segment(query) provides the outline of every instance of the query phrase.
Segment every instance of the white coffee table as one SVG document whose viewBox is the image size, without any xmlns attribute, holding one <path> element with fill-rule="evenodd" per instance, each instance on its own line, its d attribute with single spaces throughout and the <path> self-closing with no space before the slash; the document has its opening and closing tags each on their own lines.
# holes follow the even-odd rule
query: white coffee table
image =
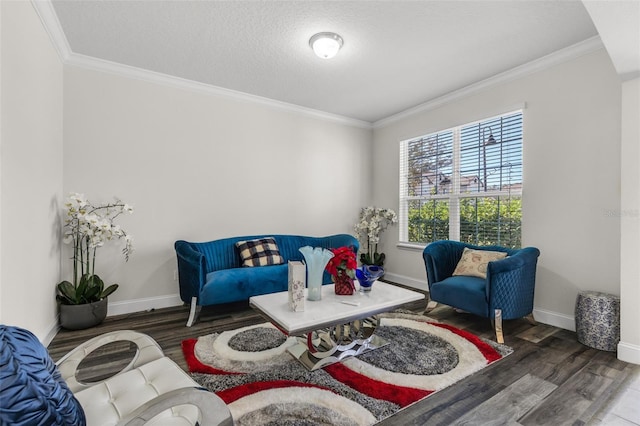
<svg viewBox="0 0 640 426">
<path fill-rule="evenodd" d="M 382 282 L 376 282 L 370 292 L 359 292 L 350 296 L 340 296 L 335 294 L 333 285 L 322 285 L 322 299 L 318 301 L 305 300 L 304 312 L 293 312 L 288 305 L 288 291 L 250 297 L 250 306 L 258 311 L 284 333 L 290 336 L 300 336 L 299 344 L 289 349 L 290 353 L 306 366 L 310 371 L 388 344 L 385 340 L 374 334 L 379 321 L 371 316 L 392 310 L 404 304 L 425 298 L 424 294 Z"/>
</svg>

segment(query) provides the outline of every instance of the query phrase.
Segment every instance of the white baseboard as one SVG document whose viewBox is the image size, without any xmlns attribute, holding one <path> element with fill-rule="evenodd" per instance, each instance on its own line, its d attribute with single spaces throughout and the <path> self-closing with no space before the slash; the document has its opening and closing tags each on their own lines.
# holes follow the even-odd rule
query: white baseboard
<svg viewBox="0 0 640 426">
<path fill-rule="evenodd" d="M 43 343 L 44 346 L 48 346 L 53 340 L 56 335 L 60 329 L 58 315 L 56 315 L 56 318 L 54 323 L 50 326 L 49 330 L 46 334 L 45 336 L 38 336 L 39 340 Z"/>
<path fill-rule="evenodd" d="M 109 302 L 108 309 L 108 316 L 118 315 L 183 305 L 183 303 L 178 294 L 174 295 L 170 295 L 116 302 Z M 575 321 L 574 317 L 542 309 L 534 309 L 533 313 L 535 320 L 541 323 L 572 331 L 575 331 Z M 640 364 L 640 346 L 628 343 L 620 342 L 617 349 L 617 355 L 619 360 L 635 364 Z M 401 275 L 387 272 L 384 276 L 387 280 L 423 291 L 428 291 L 428 287 L 427 282 Z M 42 341 L 47 345 L 49 344 L 60 327 L 56 324 Z"/>
<path fill-rule="evenodd" d="M 182 305 L 183 303 L 178 294 L 170 295 L 116 302 L 109 301 L 107 316 L 126 314 L 176 306 Z M 44 345 L 48 346 L 60 330 L 59 319 L 57 315 L 55 321 L 51 326 L 49 330 L 45 336 L 38 336 Z"/>
<path fill-rule="evenodd" d="M 620 341 L 618 345 L 617 350 L 617 355 L 618 359 L 622 361 L 640 365 L 640 346 Z"/>
<path fill-rule="evenodd" d="M 147 311 L 153 309 L 157 309 L 178 306 L 182 305 L 183 303 L 178 294 L 173 295 L 169 295 L 123 301 L 115 302 L 109 301 L 108 306 L 108 311 L 107 316 L 126 314 L 130 313 Z"/>
<path fill-rule="evenodd" d="M 534 308 L 533 312 L 534 318 L 537 322 L 553 326 L 571 331 L 575 331 L 575 317 L 547 310 Z"/>
<path fill-rule="evenodd" d="M 389 272 L 385 272 L 384 279 L 400 284 L 420 290 L 424 291 L 428 291 L 428 285 L 426 280 L 422 281 L 417 279 L 401 275 Z"/>
</svg>

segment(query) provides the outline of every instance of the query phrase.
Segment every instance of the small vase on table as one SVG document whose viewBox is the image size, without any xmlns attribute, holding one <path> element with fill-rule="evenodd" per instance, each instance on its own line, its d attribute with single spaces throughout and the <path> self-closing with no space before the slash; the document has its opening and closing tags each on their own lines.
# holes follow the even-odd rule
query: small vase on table
<svg viewBox="0 0 640 426">
<path fill-rule="evenodd" d="M 360 284 L 360 292 L 367 292 L 371 291 L 372 286 L 374 282 L 378 280 L 384 274 L 384 270 L 381 266 L 369 265 L 363 265 L 356 270 L 356 277 Z"/>
</svg>

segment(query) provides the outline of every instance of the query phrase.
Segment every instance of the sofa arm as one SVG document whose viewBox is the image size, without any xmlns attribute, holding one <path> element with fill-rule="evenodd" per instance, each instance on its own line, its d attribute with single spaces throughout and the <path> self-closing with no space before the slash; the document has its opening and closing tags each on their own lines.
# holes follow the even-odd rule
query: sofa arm
<svg viewBox="0 0 640 426">
<path fill-rule="evenodd" d="M 191 405 L 195 406 L 199 409 L 201 418 L 199 424 L 206 425 L 232 426 L 233 422 L 230 411 L 224 402 L 217 395 L 202 388 L 192 387 L 176 389 L 161 395 L 144 404 L 130 414 L 124 417 L 118 422 L 116 426 L 142 426 L 158 414 L 173 407 L 181 405 Z"/>
<path fill-rule="evenodd" d="M 465 244 L 457 241 L 447 240 L 442 240 L 433 242 L 427 245 L 423 251 L 423 258 L 427 272 L 428 283 L 429 287 L 434 283 L 444 280 L 452 275 L 459 261 L 466 246 Z"/>
<path fill-rule="evenodd" d="M 78 367 L 83 360 L 91 353 L 97 349 L 110 343 L 120 341 L 126 341 L 134 343 L 137 347 L 137 351 L 130 363 L 114 375 L 120 374 L 133 369 L 164 356 L 162 349 L 155 340 L 145 334 L 129 330 L 121 330 L 107 333 L 100 335 L 85 342 L 75 348 L 60 359 L 56 364 L 58 370 L 72 392 L 76 393 L 81 390 L 95 385 L 97 383 L 83 383 L 79 381 L 76 376 Z"/>
<path fill-rule="evenodd" d="M 487 269 L 487 281 L 486 290 L 491 312 L 495 309 L 501 309 L 503 319 L 512 319 L 526 316 L 532 312 L 535 287 L 536 265 L 540 253 L 537 248 L 530 247 L 519 250 L 513 255 L 501 260 L 489 262 Z"/>
<path fill-rule="evenodd" d="M 190 303 L 193 297 L 199 297 L 201 291 L 206 281 L 206 260 L 203 254 L 192 248 L 191 244 L 182 240 L 178 240 L 174 245 L 177 257 L 179 286 L 180 290 L 180 296 L 183 302 Z"/>
</svg>

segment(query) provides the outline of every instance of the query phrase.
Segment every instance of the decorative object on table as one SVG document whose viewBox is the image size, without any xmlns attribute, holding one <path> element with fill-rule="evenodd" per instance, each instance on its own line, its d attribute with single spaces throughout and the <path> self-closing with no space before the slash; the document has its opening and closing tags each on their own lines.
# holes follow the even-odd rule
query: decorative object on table
<svg viewBox="0 0 640 426">
<path fill-rule="evenodd" d="M 304 246 L 299 249 L 305 259 L 307 275 L 308 300 L 315 301 L 321 300 L 322 281 L 322 277 L 326 266 L 329 261 L 334 255 L 330 250 L 319 247 Z"/>
<path fill-rule="evenodd" d="M 336 249 L 332 249 L 333 257 L 329 261 L 326 267 L 326 269 L 332 277 L 334 284 L 335 293 L 339 295 L 351 295 L 355 293 L 355 286 L 353 281 L 355 277 L 355 270 L 357 267 L 357 263 L 356 256 L 352 248 L 348 247 L 341 247 Z"/>
<path fill-rule="evenodd" d="M 394 210 L 369 206 L 361 209 L 359 222 L 355 226 L 356 235 L 360 243 L 361 252 L 360 257 L 360 262 L 364 265 L 370 265 L 383 266 L 385 258 L 385 253 L 378 253 L 378 245 L 380 238 L 380 234 L 386 229 L 389 224 L 395 224 L 398 220 L 396 212 Z"/>
<path fill-rule="evenodd" d="M 292 311 L 299 312 L 304 310 L 304 294 L 306 279 L 306 272 L 305 265 L 300 261 L 288 261 L 288 287 L 289 305 Z"/>
<path fill-rule="evenodd" d="M 309 371 L 288 353 L 288 348 L 296 343 L 296 338 L 286 336 L 269 323 L 260 324 L 186 340 L 182 342 L 182 347 L 192 378 L 202 386 L 215 393 L 226 402 L 236 423 L 251 425 L 274 424 L 350 424 L 371 425 L 426 397 L 459 381 L 508 355 L 513 350 L 452 326 L 435 322 L 424 316 L 406 312 L 380 313 L 381 323 L 375 333 L 389 341 L 388 345 L 378 349 L 314 371 Z"/>
<path fill-rule="evenodd" d="M 620 339 L 620 297 L 605 293 L 593 291 L 582 291 L 576 296 L 575 316 L 577 339 L 580 343 L 593 348 L 605 351 L 615 352 Z"/>
<path fill-rule="evenodd" d="M 132 243 L 132 237 L 128 234 L 118 225 L 114 224 L 115 219 L 123 213 L 133 213 L 132 207 L 118 199 L 110 203 L 95 205 L 88 201 L 83 194 L 72 193 L 65 203 L 66 215 L 64 237 L 64 243 L 73 245 L 73 281 L 62 281 L 57 286 L 57 298 L 60 310 L 60 322 L 62 327 L 73 330 L 87 328 L 101 323 L 107 315 L 107 297 L 118 289 L 118 284 L 113 284 L 105 288 L 103 280 L 95 272 L 95 263 L 98 248 L 103 246 L 106 242 L 115 239 L 124 239 L 125 247 L 121 250 L 127 262 L 133 250 Z"/>
<path fill-rule="evenodd" d="M 384 270 L 382 267 L 374 265 L 363 265 L 355 271 L 355 273 L 360 285 L 360 291 L 365 292 L 371 291 L 372 286 L 374 282 L 378 280 L 384 274 Z"/>
</svg>

